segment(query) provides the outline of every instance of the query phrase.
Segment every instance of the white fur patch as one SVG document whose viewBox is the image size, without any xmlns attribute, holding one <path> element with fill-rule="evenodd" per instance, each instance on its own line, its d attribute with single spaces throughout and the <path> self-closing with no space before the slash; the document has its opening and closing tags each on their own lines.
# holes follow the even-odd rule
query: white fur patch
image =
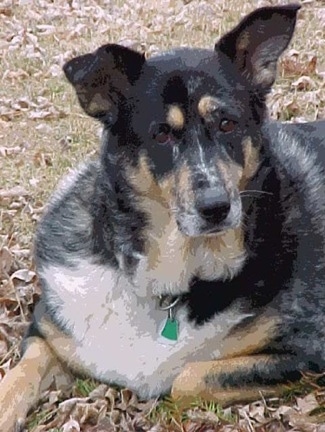
<svg viewBox="0 0 325 432">
<path fill-rule="evenodd" d="M 222 356 L 223 339 L 232 327 L 247 316 L 238 312 L 234 307 L 219 314 L 210 322 L 198 328 L 188 321 L 184 309 L 178 310 L 176 316 L 179 323 L 179 340 L 173 345 L 161 345 L 159 338 L 159 329 L 167 313 L 156 308 L 156 298 L 147 289 L 147 297 L 139 297 L 137 290 L 123 274 L 102 266 L 97 266 L 85 260 L 79 260 L 73 269 L 56 266 L 45 267 L 41 272 L 41 276 L 46 279 L 49 291 L 47 293 L 52 302 L 58 302 L 56 316 L 70 331 L 76 343 L 76 349 L 73 357 L 65 360 L 77 362 L 86 373 L 100 380 L 127 386 L 136 390 L 141 397 L 148 398 L 168 391 L 173 381 L 187 362 L 214 359 Z M 55 349 L 59 356 L 65 357 L 59 346 Z"/>
</svg>

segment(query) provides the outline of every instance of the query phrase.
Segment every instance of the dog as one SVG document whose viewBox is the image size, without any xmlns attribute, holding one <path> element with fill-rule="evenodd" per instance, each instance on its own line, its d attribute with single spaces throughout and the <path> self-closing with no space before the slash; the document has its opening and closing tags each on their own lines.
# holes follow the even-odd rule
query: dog
<svg viewBox="0 0 325 432">
<path fill-rule="evenodd" d="M 182 48 L 160 54 L 151 58 L 123 46 L 108 44 L 91 53 L 74 58 L 65 64 L 64 71 L 84 111 L 103 125 L 101 152 L 97 160 L 87 162 L 65 178 L 50 201 L 36 232 L 35 257 L 42 294 L 23 344 L 22 359 L 2 380 L 0 388 L 0 431 L 11 431 L 23 424 L 29 410 L 37 401 L 42 390 L 55 380 L 57 385 L 69 385 L 71 372 L 132 389 L 143 399 L 171 393 L 173 397 L 188 399 L 198 396 L 225 404 L 278 394 L 283 383 L 299 379 L 301 371 L 320 371 L 325 368 L 325 145 L 325 121 L 288 125 L 268 119 L 266 99 L 276 78 L 277 61 L 290 42 L 294 31 L 299 4 L 257 8 L 217 42 L 214 50 Z"/>
</svg>

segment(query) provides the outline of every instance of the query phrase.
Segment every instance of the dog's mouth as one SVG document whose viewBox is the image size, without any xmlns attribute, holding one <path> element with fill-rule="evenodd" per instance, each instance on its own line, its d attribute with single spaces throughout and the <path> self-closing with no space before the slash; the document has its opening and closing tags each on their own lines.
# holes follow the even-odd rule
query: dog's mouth
<svg viewBox="0 0 325 432">
<path fill-rule="evenodd" d="M 213 237 L 222 235 L 229 230 L 238 228 L 240 225 L 240 223 L 226 225 L 210 228 L 192 226 L 192 225 L 182 223 L 177 220 L 177 224 L 179 229 L 182 234 L 188 237 Z"/>
</svg>

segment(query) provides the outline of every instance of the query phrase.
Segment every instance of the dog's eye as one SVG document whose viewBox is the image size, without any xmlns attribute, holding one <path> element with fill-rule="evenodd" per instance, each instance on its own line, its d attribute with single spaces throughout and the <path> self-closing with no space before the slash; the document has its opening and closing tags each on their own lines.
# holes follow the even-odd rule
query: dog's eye
<svg viewBox="0 0 325 432">
<path fill-rule="evenodd" d="M 235 121 L 224 118 L 224 119 L 221 120 L 219 124 L 219 130 L 224 133 L 226 133 L 233 132 L 235 128 L 237 123 Z"/>
<path fill-rule="evenodd" d="M 155 141 L 160 144 L 166 144 L 172 141 L 171 129 L 169 125 L 165 123 L 159 123 L 161 124 L 156 124 L 152 131 L 152 135 Z"/>
</svg>

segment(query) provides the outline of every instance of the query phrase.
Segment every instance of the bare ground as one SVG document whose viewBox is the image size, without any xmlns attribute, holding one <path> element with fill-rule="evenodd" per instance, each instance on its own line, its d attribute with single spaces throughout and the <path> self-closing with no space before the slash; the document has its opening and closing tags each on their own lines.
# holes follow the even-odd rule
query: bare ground
<svg viewBox="0 0 325 432">
<path fill-rule="evenodd" d="M 98 149 L 99 126 L 81 111 L 72 90 L 64 79 L 61 68 L 65 61 L 75 55 L 92 51 L 102 44 L 109 42 L 121 43 L 146 52 L 150 55 L 160 50 L 175 46 L 191 46 L 212 47 L 219 36 L 237 22 L 239 18 L 258 6 L 285 3 L 277 0 L 204 0 L 147 0 L 140 2 L 133 0 L 66 0 L 0 0 L 0 285 L 0 380 L 19 358 L 19 344 L 28 324 L 33 306 L 40 294 L 32 258 L 32 242 L 34 229 L 47 199 L 61 176 L 82 159 L 96 154 Z M 188 432 L 219 431 L 292 431 L 325 432 L 325 377 L 321 376 L 305 376 L 299 384 L 289 387 L 283 399 L 261 400 L 246 406 L 239 405 L 223 410 L 216 404 L 207 404 L 201 401 L 186 409 L 180 408 L 173 400 L 155 401 L 139 401 L 128 389 L 114 389 L 89 381 L 77 380 L 70 392 L 64 394 L 54 388 L 45 393 L 42 401 L 29 416 L 28 431 L 76 432 L 133 431 L 184 431 Z M 306 0 L 300 13 L 295 37 L 280 64 L 277 83 L 269 99 L 271 117 L 287 121 L 301 121 L 325 118 L 325 2 L 321 0 Z"/>
</svg>

